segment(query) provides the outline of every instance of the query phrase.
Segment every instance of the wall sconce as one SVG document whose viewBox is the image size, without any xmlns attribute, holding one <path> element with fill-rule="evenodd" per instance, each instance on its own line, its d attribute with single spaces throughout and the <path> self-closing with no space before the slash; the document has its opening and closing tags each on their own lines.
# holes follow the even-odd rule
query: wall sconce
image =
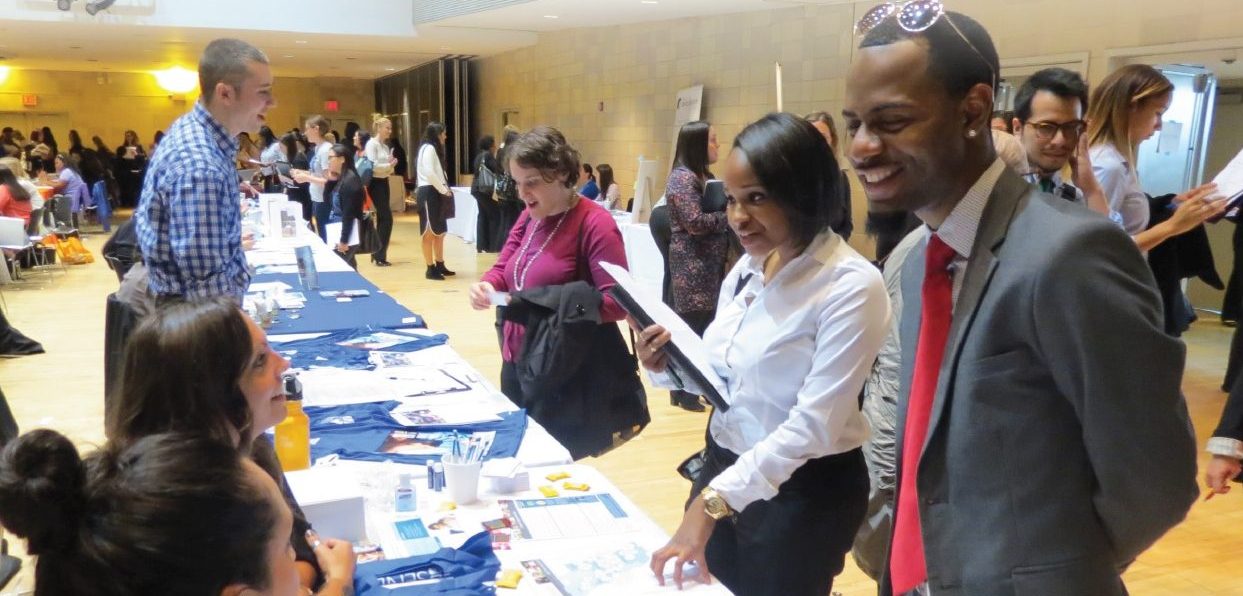
<svg viewBox="0 0 1243 596">
<path fill-rule="evenodd" d="M 11 69 L 7 66 L 0 66 L 0 85 L 3 85 L 7 80 L 10 74 Z"/>
<path fill-rule="evenodd" d="M 152 73 L 155 77 L 158 85 L 163 89 L 174 94 L 184 94 L 194 89 L 198 84 L 198 73 L 175 66 L 161 71 L 155 71 Z"/>
</svg>

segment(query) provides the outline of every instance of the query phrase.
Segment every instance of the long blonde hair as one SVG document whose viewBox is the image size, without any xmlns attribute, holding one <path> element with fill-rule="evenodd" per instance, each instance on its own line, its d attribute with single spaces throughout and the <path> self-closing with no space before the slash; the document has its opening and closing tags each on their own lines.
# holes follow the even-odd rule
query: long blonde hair
<svg viewBox="0 0 1243 596">
<path fill-rule="evenodd" d="M 1131 112 L 1145 101 L 1162 97 L 1171 93 L 1173 85 L 1165 76 L 1152 66 L 1140 64 L 1131 64 L 1123 67 L 1108 75 L 1093 91 L 1087 117 L 1090 123 L 1088 132 L 1090 145 L 1112 144 L 1134 166 L 1134 153 L 1142 139 L 1130 139 Z"/>
</svg>

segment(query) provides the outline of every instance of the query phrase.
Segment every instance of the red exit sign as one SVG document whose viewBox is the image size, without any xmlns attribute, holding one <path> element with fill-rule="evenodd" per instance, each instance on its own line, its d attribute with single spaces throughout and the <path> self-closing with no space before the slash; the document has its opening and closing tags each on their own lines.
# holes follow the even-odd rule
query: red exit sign
<svg viewBox="0 0 1243 596">
<path fill-rule="evenodd" d="M 21 97 L 22 105 L 25 107 L 33 107 L 37 106 L 39 102 L 39 97 L 35 94 L 23 94 Z"/>
<path fill-rule="evenodd" d="M 324 102 L 324 110 L 327 112 L 339 112 L 339 102 L 336 100 L 328 100 Z"/>
</svg>

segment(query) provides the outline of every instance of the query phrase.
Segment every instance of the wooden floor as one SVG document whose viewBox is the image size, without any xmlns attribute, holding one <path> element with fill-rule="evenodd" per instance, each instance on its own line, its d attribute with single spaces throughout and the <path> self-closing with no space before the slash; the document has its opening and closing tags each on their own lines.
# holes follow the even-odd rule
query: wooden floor
<svg viewBox="0 0 1243 596">
<path fill-rule="evenodd" d="M 48 354 L 0 360 L 0 382 L 23 430 L 44 426 L 60 430 L 85 446 L 102 441 L 102 364 L 105 296 L 116 289 L 115 275 L 97 258 L 96 264 L 72 267 L 66 272 L 31 274 L 21 286 L 0 286 L 8 305 L 7 314 L 14 327 L 44 344 Z M 467 287 L 495 260 L 495 255 L 477 255 L 473 247 L 451 236 L 446 240 L 447 264 L 459 274 L 449 282 L 425 281 L 424 266 L 418 249 L 417 220 L 409 215 L 398 215 L 389 257 L 395 266 L 380 269 L 361 258 L 360 272 L 407 307 L 425 316 L 430 328 L 449 334 L 451 345 L 497 384 L 500 361 L 492 324 L 492 312 L 475 312 L 468 306 Z M 1196 504 L 1187 519 L 1134 564 L 1125 578 L 1133 595 L 1243 594 L 1243 581 L 1234 574 L 1234 560 L 1243 550 L 1243 488 L 1234 493 Z M 612 454 L 586 462 L 597 467 L 670 533 L 679 521 L 688 486 L 673 469 L 687 455 L 701 448 L 706 415 L 686 413 L 668 405 L 666 393 L 648 389 L 653 421 L 640 437 Z M 1210 321 L 1198 324 L 1187 336 L 1189 358 L 1184 388 L 1201 445 L 1213 429 L 1226 396 L 1218 390 L 1232 331 Z M 838 580 L 836 590 L 847 596 L 875 594 L 875 584 L 850 563 Z M 97 256 L 106 236 L 92 233 L 84 243 Z"/>
</svg>

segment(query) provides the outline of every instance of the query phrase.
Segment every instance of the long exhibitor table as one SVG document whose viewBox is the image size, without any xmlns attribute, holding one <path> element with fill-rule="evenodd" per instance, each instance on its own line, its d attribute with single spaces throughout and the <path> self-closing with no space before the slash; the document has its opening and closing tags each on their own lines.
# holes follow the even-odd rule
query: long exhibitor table
<svg viewBox="0 0 1243 596">
<path fill-rule="evenodd" d="M 596 469 L 572 462 L 568 452 L 536 422 L 530 420 L 433 330 L 420 329 L 422 320 L 343 263 L 336 254 L 300 223 L 295 237 L 262 239 L 247 258 L 257 270 L 248 300 L 273 297 L 291 307 L 278 312 L 268 334 L 274 348 L 293 360 L 303 388 L 304 407 L 312 419 L 312 454 L 319 454 L 311 469 L 286 474 L 301 506 L 320 533 L 380 547 L 385 558 L 397 559 L 440 546 L 458 548 L 473 535 L 489 530 L 503 571 L 521 571 L 523 577 L 514 589 L 497 590 L 518 594 L 646 594 L 677 589 L 659 587 L 647 566 L 651 551 L 667 542 L 667 535 Z M 484 471 L 477 502 L 455 503 L 447 491 L 428 488 L 428 461 L 437 462 L 460 439 L 485 439 Z M 303 289 L 293 254 L 298 246 L 310 246 L 319 273 L 321 290 Z M 403 474 L 413 479 L 416 508 L 398 512 L 394 492 Z M 322 290 L 368 290 L 368 297 L 320 296 Z M 691 582 L 687 591 L 728 594 L 718 583 L 707 585 Z M 499 458 L 505 437 L 521 437 L 510 457 Z M 412 537 L 412 524 L 424 530 Z"/>
</svg>

